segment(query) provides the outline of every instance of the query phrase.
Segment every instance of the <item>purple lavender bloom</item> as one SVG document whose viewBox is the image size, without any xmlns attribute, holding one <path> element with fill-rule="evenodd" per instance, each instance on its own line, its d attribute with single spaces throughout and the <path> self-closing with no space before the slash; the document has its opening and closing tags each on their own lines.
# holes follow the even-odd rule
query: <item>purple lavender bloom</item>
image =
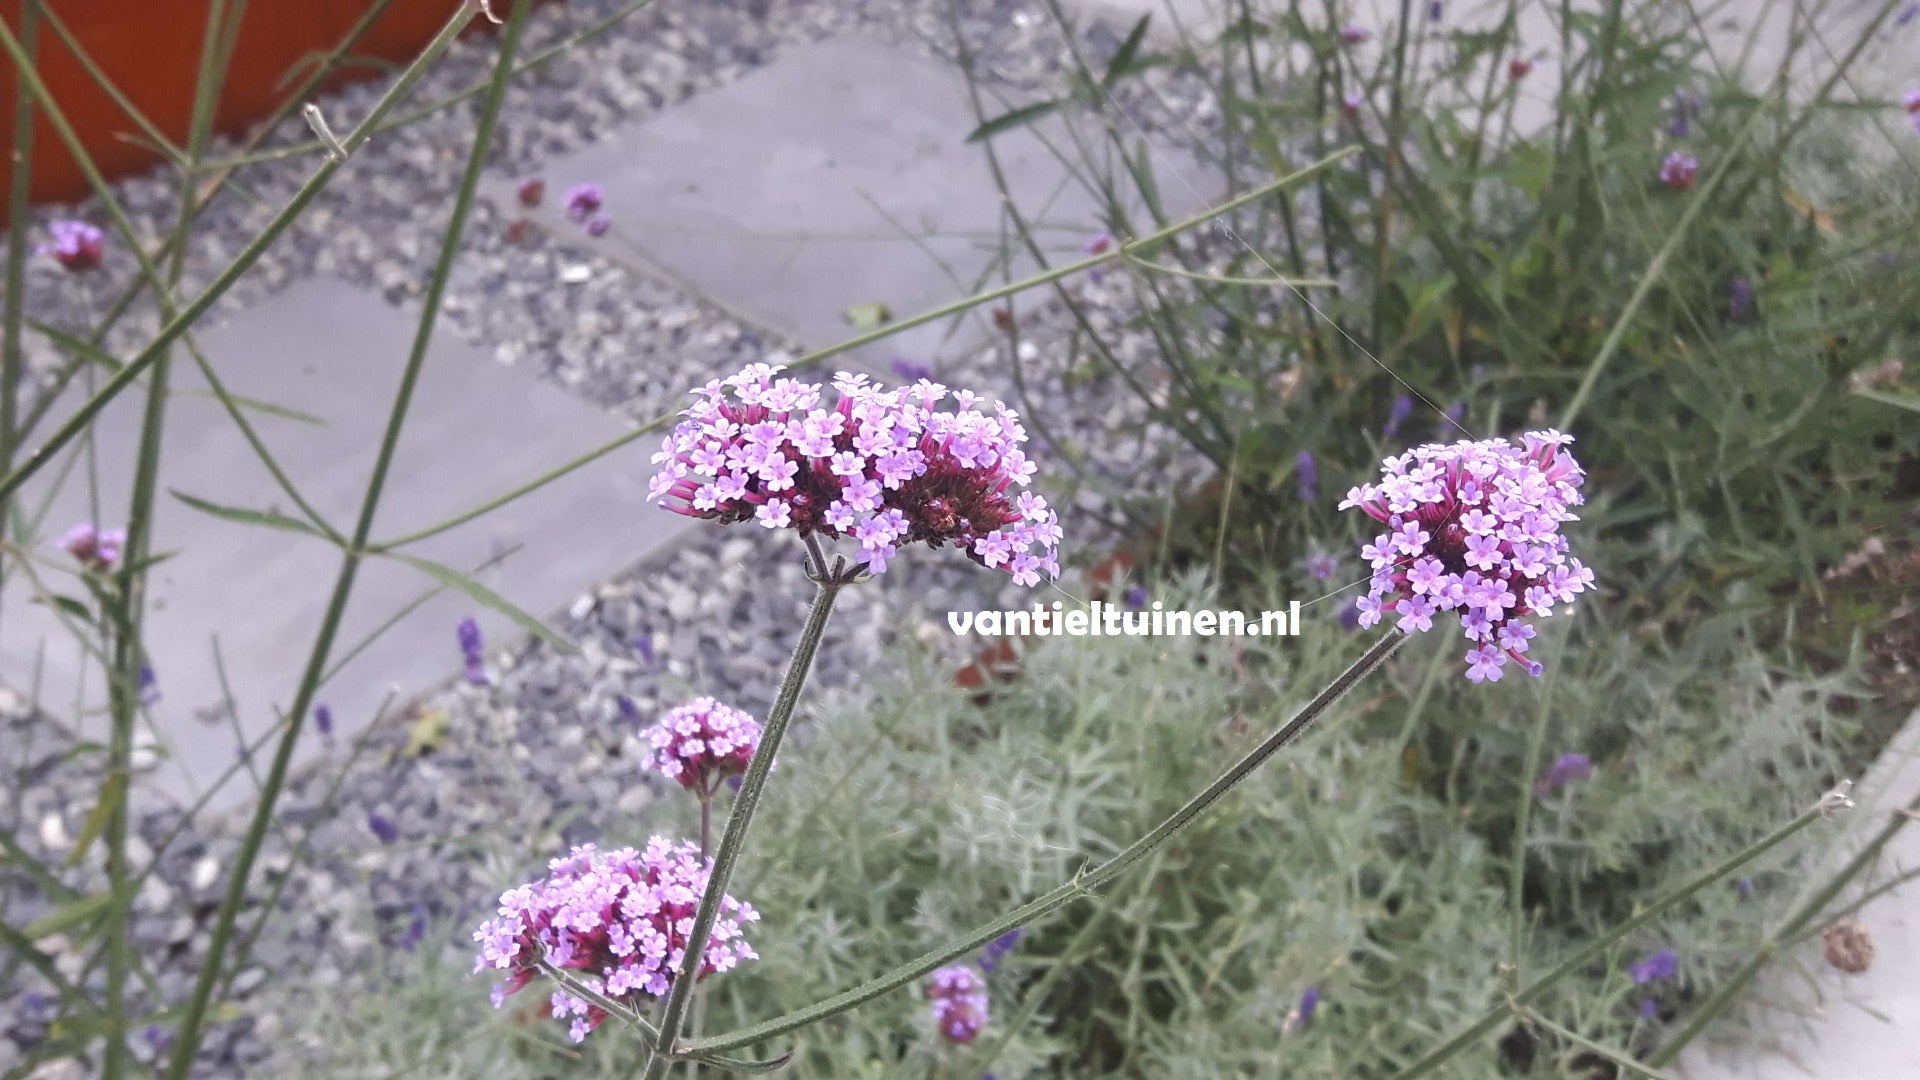
<svg viewBox="0 0 1920 1080">
<path fill-rule="evenodd" d="M 481 632 L 473 618 L 465 617 L 457 625 L 456 630 L 458 643 L 462 653 L 470 656 L 479 654 L 483 648 L 483 640 Z"/>
<path fill-rule="evenodd" d="M 657 664 L 657 659 L 650 635 L 644 633 L 635 638 L 633 644 L 634 648 L 640 655 L 644 663 L 650 667 Z"/>
<path fill-rule="evenodd" d="M 1382 430 L 1383 438 L 1392 439 L 1397 435 L 1403 423 L 1410 418 L 1414 408 L 1414 400 L 1410 394 L 1400 394 L 1391 405 L 1389 416 Z"/>
<path fill-rule="evenodd" d="M 902 379 L 916 382 L 920 380 L 931 380 L 933 376 L 932 370 L 929 366 L 915 362 L 904 357 L 895 357 L 892 361 L 890 366 L 892 371 Z"/>
<path fill-rule="evenodd" d="M 157 678 L 151 666 L 143 663 L 139 670 L 137 678 L 138 703 L 145 708 L 158 702 L 162 698 L 157 686 Z"/>
<path fill-rule="evenodd" d="M 1748 277 L 1741 275 L 1733 278 L 1729 284 L 1728 293 L 1728 315 L 1732 321 L 1743 322 L 1750 316 L 1753 307 L 1754 295 L 1752 284 Z"/>
<path fill-rule="evenodd" d="M 1736 890 L 1739 896 L 1743 899 L 1749 898 L 1752 894 L 1754 890 L 1754 881 L 1749 877 L 1742 877 L 1736 881 Z"/>
<path fill-rule="evenodd" d="M 1690 132 L 1690 120 L 1699 114 L 1702 102 L 1698 95 L 1684 88 L 1676 91 L 1674 96 L 1672 117 L 1669 127 L 1669 132 L 1672 137 L 1677 139 L 1689 137 Z"/>
<path fill-rule="evenodd" d="M 584 230 L 588 235 L 596 238 L 604 235 L 610 227 L 611 223 L 610 218 L 603 214 L 595 214 L 585 222 Z"/>
<path fill-rule="evenodd" d="M 565 198 L 565 211 L 568 218 L 577 223 L 584 223 L 601 209 L 604 199 L 604 191 L 600 184 L 592 182 L 585 182 L 573 186 L 567 192 Z"/>
<path fill-rule="evenodd" d="M 737 794 L 743 785 L 744 777 L 739 775 L 727 777 L 725 782 L 732 792 Z"/>
<path fill-rule="evenodd" d="M 640 712 L 631 698 L 624 694 L 616 695 L 616 704 L 623 720 L 628 722 L 637 723 L 640 719 Z"/>
<path fill-rule="evenodd" d="M 1149 591 L 1142 585 L 1134 585 L 1124 594 L 1122 602 L 1128 607 L 1137 609 L 1145 606 L 1149 598 Z"/>
<path fill-rule="evenodd" d="M 1658 1012 L 1658 1004 L 1655 998 L 1647 997 L 1641 1001 L 1638 1011 L 1639 1016 L 1644 1019 L 1654 1019 Z"/>
<path fill-rule="evenodd" d="M 408 952 L 414 951 L 424 937 L 428 926 L 427 909 L 417 901 L 411 905 L 411 918 L 398 944 L 401 949 Z"/>
<path fill-rule="evenodd" d="M 1326 552 L 1317 552 L 1304 560 L 1304 567 L 1309 574 L 1317 580 L 1329 580 L 1338 570 L 1338 558 Z"/>
<path fill-rule="evenodd" d="M 1920 2 L 1910 3 L 1902 9 L 1896 18 L 1896 26 L 1905 26 L 1914 20 L 1916 16 L 1920 16 Z"/>
<path fill-rule="evenodd" d="M 1312 502 L 1317 499 L 1318 485 L 1317 464 L 1311 451 L 1301 450 L 1296 457 L 1296 465 L 1298 480 L 1298 493 L 1301 501 Z"/>
<path fill-rule="evenodd" d="M 1001 959 L 1015 948 L 1024 933 L 1023 928 L 1015 928 L 988 943 L 984 948 L 977 964 L 983 972 L 990 974 L 996 970 Z"/>
<path fill-rule="evenodd" d="M 1339 620 L 1344 629 L 1350 631 L 1356 631 L 1360 630 L 1361 609 L 1357 601 L 1345 605 L 1340 611 Z"/>
<path fill-rule="evenodd" d="M 1678 970 L 1678 961 L 1677 954 L 1672 948 L 1663 948 L 1629 965 L 1628 971 L 1637 985 L 1644 985 L 1662 979 L 1674 978 Z"/>
<path fill-rule="evenodd" d="M 1433 0 L 1428 9 L 1428 17 L 1430 21 L 1437 22 L 1443 18 L 1444 10 L 1442 0 Z"/>
<path fill-rule="evenodd" d="M 1561 755 L 1540 779 L 1535 784 L 1535 792 L 1543 795 L 1560 790 L 1573 782 L 1589 779 L 1593 771 L 1592 763 L 1586 754 L 1570 752 Z"/>
<path fill-rule="evenodd" d="M 329 707 L 322 703 L 316 707 L 313 713 L 313 717 L 317 731 L 323 737 L 331 737 L 333 729 L 333 718 Z"/>
<path fill-rule="evenodd" d="M 1311 1023 L 1321 997 L 1320 991 L 1315 987 L 1310 986 L 1303 993 L 1298 1012 L 1298 1026 L 1303 1029 Z"/>
<path fill-rule="evenodd" d="M 174 1033 L 163 1026 L 158 1024 L 151 1024 L 144 1027 L 141 1031 L 141 1037 L 156 1054 L 162 1054 L 170 1050 L 175 1040 Z"/>
<path fill-rule="evenodd" d="M 1463 401 L 1456 401 L 1447 407 L 1443 414 L 1445 422 L 1440 426 L 1440 430 L 1443 434 L 1452 431 L 1458 431 L 1464 426 L 1467 410 L 1467 404 Z"/>
<path fill-rule="evenodd" d="M 370 813 L 367 820 L 368 827 L 382 844 L 391 844 L 397 841 L 400 835 L 398 827 L 389 819 L 377 813 Z"/>
<path fill-rule="evenodd" d="M 464 677 L 469 684 L 475 686 L 486 686 L 491 684 L 491 679 L 482 658 L 477 655 L 466 657 L 464 668 Z"/>
</svg>

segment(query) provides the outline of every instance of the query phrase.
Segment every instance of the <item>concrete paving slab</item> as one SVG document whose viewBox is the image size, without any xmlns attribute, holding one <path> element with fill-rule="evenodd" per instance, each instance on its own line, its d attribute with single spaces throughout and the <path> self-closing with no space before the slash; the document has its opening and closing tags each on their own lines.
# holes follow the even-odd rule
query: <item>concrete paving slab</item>
<svg viewBox="0 0 1920 1080">
<path fill-rule="evenodd" d="M 1887 1080 L 1920 1076 L 1920 968 L 1920 881 L 1910 881 L 1865 905 L 1856 917 L 1874 941 L 1875 959 L 1866 972 L 1845 974 L 1825 962 L 1818 939 L 1786 960 L 1798 962 L 1798 972 L 1779 963 L 1763 973 L 1747 996 L 1748 1005 L 1761 1010 L 1759 1033 L 1731 1025 L 1709 1030 L 1704 1039 L 1683 1053 L 1673 1074 L 1682 1080 Z M 1860 785 L 1846 835 L 1827 860 L 1827 867 L 1839 867 L 1900 808 L 1920 797 L 1920 714 L 1916 712 Z M 1874 885 L 1920 867 L 1920 825 L 1907 825 L 1885 849 L 1876 874 L 1864 886 Z"/>
<path fill-rule="evenodd" d="M 155 770 L 153 787 L 166 797 L 190 797 L 235 762 L 238 739 L 225 717 L 211 643 L 217 634 L 243 732 L 256 737 L 289 703 L 339 565 L 339 553 L 325 542 L 219 520 L 163 495 L 155 519 L 156 550 L 180 552 L 154 569 L 148 640 L 161 698 L 150 710 L 155 728 L 174 755 Z M 413 333 L 415 317 L 341 281 L 305 281 L 204 335 L 204 351 L 232 392 L 316 414 L 326 427 L 257 414 L 251 418 L 285 470 L 336 528 L 350 533 Z M 624 423 L 519 369 L 502 366 L 442 333 L 430 349 L 377 521 L 376 538 L 421 528 L 486 500 L 629 430 Z M 491 514 L 406 550 L 466 570 L 514 547 L 518 551 L 476 577 L 536 616 L 552 616 L 590 588 L 683 534 L 684 520 L 653 509 L 645 499 L 647 439 Z M 521 637 L 511 621 L 451 592 L 426 603 L 348 664 L 323 691 L 341 739 L 368 723 L 391 687 L 400 689 L 398 703 L 461 670 L 454 623 L 472 614 L 495 645 Z M 21 578 L 10 575 L 0 613 L 0 678 L 22 693 L 37 685 L 45 709 L 71 720 L 86 738 L 105 738 L 100 675 L 43 606 L 28 603 Z M 160 485 L 227 505 L 295 512 L 214 399 L 183 393 L 170 400 Z M 384 558 L 363 563 L 334 654 L 341 654 L 433 584 L 417 570 Z M 95 427 L 103 519 L 117 527 L 126 515 L 143 395 L 128 393 L 109 406 Z M 71 562 L 56 546 L 69 523 L 90 519 L 83 464 L 55 496 L 40 535 L 42 552 L 56 568 Z M 197 370 L 176 364 L 178 387 L 205 389 Z M 251 794 L 244 777 L 213 804 L 226 807 Z M 46 497 L 51 468 L 29 488 L 28 506 Z M 47 569 L 56 591 L 77 592 L 77 582 Z M 85 683 L 89 696 L 75 709 L 75 688 Z M 309 729 L 308 754 L 320 745 Z"/>
<path fill-rule="evenodd" d="M 937 60 L 869 39 L 824 41 L 783 55 L 768 68 L 669 110 L 547 165 L 545 204 L 528 215 L 543 227 L 564 231 L 608 257 L 675 280 L 743 318 L 816 348 L 854 335 L 844 313 L 856 305 L 882 303 L 899 318 L 969 295 L 1000 249 L 1000 202 L 982 149 L 963 141 L 975 122 L 959 74 Z M 1033 132 L 1011 131 L 994 140 L 1015 199 L 1062 261 L 1078 257 L 1085 242 L 1101 229 L 1093 200 Z M 903 333 L 856 353 L 857 366 L 884 372 L 896 355 L 921 363 L 978 344 L 989 330 L 979 312 L 958 327 L 940 322 Z M 1191 213 L 1203 203 L 1209 181 L 1193 166 L 1161 153 L 1159 183 L 1169 214 Z M 566 189 L 585 180 L 603 185 L 611 229 L 596 240 L 564 216 Z M 515 213 L 514 181 L 494 177 L 485 194 Z M 1023 256 L 1012 270 L 1016 277 L 1034 272 Z"/>
</svg>

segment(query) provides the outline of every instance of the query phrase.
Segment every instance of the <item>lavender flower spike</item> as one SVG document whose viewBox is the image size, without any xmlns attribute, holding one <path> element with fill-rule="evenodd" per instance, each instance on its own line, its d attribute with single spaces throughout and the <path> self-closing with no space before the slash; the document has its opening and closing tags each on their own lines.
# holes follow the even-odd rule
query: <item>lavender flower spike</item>
<svg viewBox="0 0 1920 1080">
<path fill-rule="evenodd" d="M 1535 677 L 1544 666 L 1524 656 L 1536 631 L 1523 618 L 1551 616 L 1555 604 L 1569 603 L 1594 583 L 1591 571 L 1570 555 L 1559 525 L 1577 519 L 1571 508 L 1582 504 L 1583 470 L 1564 448 L 1573 437 L 1551 430 L 1524 434 L 1521 447 L 1500 439 L 1425 445 L 1385 461 L 1381 482 L 1353 487 L 1339 509 L 1358 508 L 1388 528 L 1360 550 L 1374 570 L 1368 595 L 1357 600 L 1360 627 L 1372 626 L 1391 613 L 1403 633 L 1429 631 L 1436 616 L 1454 612 L 1472 649 L 1465 657 L 1469 681 L 1499 681 L 1509 658 Z"/>
<path fill-rule="evenodd" d="M 1062 536 L 1056 514 L 1041 496 L 1024 490 L 1038 467 L 1023 454 L 1027 435 L 1015 411 L 995 400 L 990 416 L 973 408 L 986 401 L 968 390 L 954 391 L 955 411 L 935 409 L 951 391 L 929 380 L 885 391 L 862 375 L 842 372 L 833 381 L 838 400 L 827 405 L 820 388 L 778 375 L 782 365 L 756 364 L 725 380 L 715 380 L 693 392 L 697 400 L 652 460 L 659 467 L 650 484 L 650 497 L 671 511 L 728 524 L 752 519 L 767 528 L 856 541 L 860 559 L 872 573 L 880 574 L 903 546 L 920 540 L 935 548 L 951 542 L 986 567 L 1006 570 L 1023 587 L 1060 575 L 1056 548 Z"/>
<path fill-rule="evenodd" d="M 1674 978 L 1678 971 L 1678 962 L 1677 953 L 1672 948 L 1663 948 L 1629 965 L 1628 972 L 1637 985 L 1644 985 L 1662 979 Z"/>
<path fill-rule="evenodd" d="M 1298 480 L 1298 495 L 1303 502 L 1315 502 L 1318 497 L 1318 476 L 1316 459 L 1310 451 L 1303 450 L 1298 453 L 1296 460 L 1296 469 Z"/>
</svg>

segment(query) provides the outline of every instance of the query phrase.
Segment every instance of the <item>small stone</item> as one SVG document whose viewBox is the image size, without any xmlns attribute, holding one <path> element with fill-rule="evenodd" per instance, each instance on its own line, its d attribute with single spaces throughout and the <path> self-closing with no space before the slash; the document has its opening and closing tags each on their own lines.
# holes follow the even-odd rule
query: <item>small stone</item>
<svg viewBox="0 0 1920 1080">
<path fill-rule="evenodd" d="M 209 889 L 217 882 L 220 872 L 219 864 L 211 855 L 203 857 L 195 862 L 190 872 L 190 886 L 196 892 L 203 892 Z"/>
<path fill-rule="evenodd" d="M 560 281 L 565 284 L 581 284 L 590 280 L 593 275 L 592 266 L 585 264 L 571 264 L 561 268 L 558 276 Z"/>
<path fill-rule="evenodd" d="M 72 847 L 73 841 L 67 830 L 63 817 L 56 812 L 50 812 L 41 819 L 38 832 L 41 845 L 51 852 L 65 851 Z"/>
</svg>

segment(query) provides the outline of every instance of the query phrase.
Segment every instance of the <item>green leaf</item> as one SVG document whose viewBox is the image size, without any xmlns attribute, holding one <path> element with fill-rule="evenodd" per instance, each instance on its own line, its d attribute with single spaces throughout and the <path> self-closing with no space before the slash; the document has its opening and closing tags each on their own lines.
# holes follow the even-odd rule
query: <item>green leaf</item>
<svg viewBox="0 0 1920 1080">
<path fill-rule="evenodd" d="M 228 392 L 226 398 L 239 408 L 322 427 L 327 426 L 327 421 L 316 415 L 280 405 Z M 218 401 L 219 395 L 210 390 L 189 389 L 174 392 L 179 395 L 205 398 Z"/>
<path fill-rule="evenodd" d="M 758 1060 L 735 1058 L 719 1055 L 694 1055 L 694 1060 L 717 1067 L 726 1071 L 748 1074 L 766 1074 L 778 1071 L 791 1062 L 796 1055 L 799 1047 L 796 1046 L 777 1058 Z"/>
<path fill-rule="evenodd" d="M 1920 412 L 1920 398 L 1912 398 L 1887 393 L 1877 390 L 1866 388 L 1852 390 L 1853 395 L 1914 412 Z"/>
<path fill-rule="evenodd" d="M 81 601 L 69 596 L 53 594 L 42 596 L 34 596 L 31 602 L 44 604 L 62 611 L 75 618 L 90 622 L 93 616 L 92 611 Z"/>
<path fill-rule="evenodd" d="M 99 800 L 87 816 L 73 850 L 65 862 L 66 867 L 78 866 L 92 843 L 104 829 L 115 807 L 124 794 L 124 773 L 115 778 L 110 780 L 102 787 Z"/>
<path fill-rule="evenodd" d="M 566 654 L 571 655 L 578 652 L 578 648 L 534 617 L 468 575 L 445 565 L 423 558 L 386 551 L 387 556 L 397 559 L 415 567 L 445 586 L 458 590 L 487 607 L 507 616 L 522 628 Z"/>
<path fill-rule="evenodd" d="M 37 320 L 26 319 L 27 325 L 50 340 L 56 347 L 74 354 L 87 361 L 101 365 L 111 371 L 118 372 L 122 366 L 121 362 L 110 354 L 84 339 L 66 332 Z"/>
<path fill-rule="evenodd" d="M 328 539 L 307 523 L 285 515 L 274 512 L 224 506 L 182 493 L 176 489 L 169 489 L 171 494 L 191 507 L 214 516 L 239 523 L 263 526 L 281 530 L 297 532 L 321 539 Z"/>
<path fill-rule="evenodd" d="M 27 940 L 35 942 L 84 924 L 102 914 L 111 904 L 112 893 L 104 891 L 83 896 L 65 905 L 22 929 L 21 933 Z"/>
<path fill-rule="evenodd" d="M 854 305 L 846 310 L 843 316 L 848 323 L 860 330 L 871 330 L 876 329 L 892 321 L 892 313 L 885 303 L 876 302 Z"/>
<path fill-rule="evenodd" d="M 1150 12 L 1140 17 L 1108 65 L 1102 79 L 1102 86 L 1109 89 L 1122 77 L 1134 70 L 1135 58 L 1144 40 L 1151 18 Z"/>
<path fill-rule="evenodd" d="M 982 141 L 1009 130 L 1027 125 L 1063 106 L 1069 99 L 1062 98 L 1043 101 L 1020 107 L 985 122 L 968 134 L 965 141 L 971 143 Z"/>
</svg>

